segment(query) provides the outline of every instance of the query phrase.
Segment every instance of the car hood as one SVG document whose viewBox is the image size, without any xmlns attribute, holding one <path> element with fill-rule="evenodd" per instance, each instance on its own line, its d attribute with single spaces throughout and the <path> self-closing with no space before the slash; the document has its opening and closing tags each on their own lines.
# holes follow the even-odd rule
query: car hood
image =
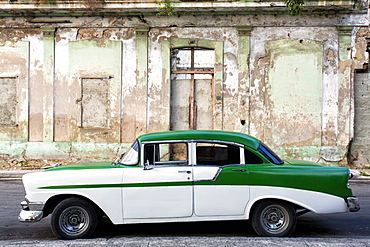
<svg viewBox="0 0 370 247">
<path fill-rule="evenodd" d="M 284 162 L 283 166 L 295 166 L 312 167 L 322 167 L 323 165 L 313 162 L 309 161 L 295 160 L 284 160 Z"/>
<path fill-rule="evenodd" d="M 116 166 L 112 165 L 112 162 L 94 162 L 90 163 L 81 163 L 71 164 L 59 165 L 55 165 L 45 170 L 47 172 L 51 171 L 68 170 L 72 170 L 91 169 L 103 169 L 116 168 Z"/>
</svg>

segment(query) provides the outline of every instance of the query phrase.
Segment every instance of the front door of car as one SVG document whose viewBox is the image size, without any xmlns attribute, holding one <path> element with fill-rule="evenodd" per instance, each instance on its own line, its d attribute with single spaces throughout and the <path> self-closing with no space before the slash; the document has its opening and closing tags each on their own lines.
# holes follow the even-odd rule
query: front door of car
<svg viewBox="0 0 370 247">
<path fill-rule="evenodd" d="M 206 216 L 210 217 L 217 216 L 240 216 L 244 215 L 246 206 L 249 200 L 249 175 L 245 165 L 244 156 L 244 148 L 241 146 L 223 142 L 216 143 L 207 141 L 194 143 L 196 152 L 196 164 L 193 168 L 194 190 L 194 211 L 196 216 Z"/>
<path fill-rule="evenodd" d="M 152 143 L 143 143 L 141 155 L 141 167 L 136 167 L 125 169 L 123 177 L 123 213 L 125 219 L 144 219 L 186 217 L 191 217 L 193 210 L 192 168 L 189 164 L 188 159 L 188 144 L 184 142 L 168 142 Z"/>
</svg>

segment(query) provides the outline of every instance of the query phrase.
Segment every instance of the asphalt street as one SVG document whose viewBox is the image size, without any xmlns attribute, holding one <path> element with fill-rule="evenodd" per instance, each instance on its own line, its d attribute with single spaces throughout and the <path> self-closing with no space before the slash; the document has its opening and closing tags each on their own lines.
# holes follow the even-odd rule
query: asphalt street
<svg viewBox="0 0 370 247">
<path fill-rule="evenodd" d="M 17 217 L 21 208 L 19 204 L 24 198 L 24 190 L 20 179 L 0 179 L 0 246 L 64 246 L 68 245 L 77 246 L 95 245 L 100 246 L 218 246 L 267 246 L 271 245 L 278 246 L 370 246 L 370 180 L 364 181 L 351 181 L 351 187 L 360 200 L 361 210 L 355 213 L 320 215 L 309 213 L 299 217 L 296 229 L 291 238 L 261 238 L 256 236 L 248 221 L 205 222 L 195 223 L 147 224 L 115 226 L 105 219 L 100 222 L 94 238 L 86 240 L 62 241 L 55 238 L 50 228 L 50 216 L 37 223 L 22 223 L 18 221 Z"/>
</svg>

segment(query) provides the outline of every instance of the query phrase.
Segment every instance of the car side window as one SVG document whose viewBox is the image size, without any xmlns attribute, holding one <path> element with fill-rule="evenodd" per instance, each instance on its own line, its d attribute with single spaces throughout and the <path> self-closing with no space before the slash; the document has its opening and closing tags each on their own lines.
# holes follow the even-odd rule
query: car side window
<svg viewBox="0 0 370 247">
<path fill-rule="evenodd" d="M 228 144 L 200 142 L 196 144 L 196 159 L 197 165 L 210 165 L 221 166 L 233 164 L 240 164 L 240 147 L 234 145 Z"/>
<path fill-rule="evenodd" d="M 187 143 L 175 143 L 172 142 L 168 143 L 152 143 L 144 145 L 144 162 L 153 165 L 184 165 L 188 164 L 187 159 Z"/>
<path fill-rule="evenodd" d="M 246 164 L 263 164 L 263 160 L 251 151 L 247 150 L 249 149 L 244 149 L 245 163 Z"/>
</svg>

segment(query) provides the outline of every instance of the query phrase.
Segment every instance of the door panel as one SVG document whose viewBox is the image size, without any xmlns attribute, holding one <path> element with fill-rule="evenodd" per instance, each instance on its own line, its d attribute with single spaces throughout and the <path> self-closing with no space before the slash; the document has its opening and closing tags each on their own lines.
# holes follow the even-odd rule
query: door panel
<svg viewBox="0 0 370 247">
<path fill-rule="evenodd" d="M 198 216 L 230 216 L 243 215 L 245 211 L 245 208 L 249 199 L 249 186 L 228 186 L 224 185 L 216 186 L 213 185 L 209 186 L 195 186 L 194 189 L 195 213 Z"/>
<path fill-rule="evenodd" d="M 192 171 L 191 166 L 176 166 L 172 167 L 164 166 L 156 166 L 150 170 L 145 170 L 141 167 L 126 169 L 123 177 L 124 185 L 123 194 L 124 218 L 129 219 L 162 218 L 185 217 L 191 217 L 193 208 Z"/>
</svg>

